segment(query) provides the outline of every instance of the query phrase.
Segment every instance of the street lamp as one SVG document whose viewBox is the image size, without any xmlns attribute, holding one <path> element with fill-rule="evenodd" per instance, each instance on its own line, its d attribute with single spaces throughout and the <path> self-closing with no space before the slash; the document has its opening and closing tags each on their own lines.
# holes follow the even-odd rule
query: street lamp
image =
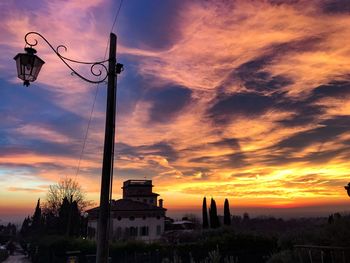
<svg viewBox="0 0 350 263">
<path fill-rule="evenodd" d="M 96 263 L 107 263 L 108 259 L 108 237 L 110 194 L 112 190 L 111 181 L 113 174 L 114 144 L 115 140 L 115 124 L 116 104 L 117 76 L 123 69 L 123 65 L 116 62 L 116 34 L 110 33 L 109 54 L 108 60 L 93 62 L 84 62 L 71 59 L 64 56 L 60 53 L 60 49 L 67 51 L 67 47 L 63 45 L 59 45 L 55 49 L 44 36 L 37 32 L 28 32 L 24 38 L 27 47 L 25 49 L 26 53 L 19 53 L 14 58 L 16 61 L 18 76 L 23 81 L 25 86 L 29 86 L 31 82 L 36 80 L 42 66 L 45 62 L 35 55 L 36 51 L 33 47 L 39 44 L 37 40 L 30 41 L 28 36 L 37 36 L 44 40 L 47 44 L 59 58 L 73 73 L 89 83 L 102 83 L 107 79 L 108 86 L 107 93 L 106 119 L 105 130 L 104 148 L 101 183 L 100 204 L 97 237 L 97 244 Z M 90 65 L 90 73 L 94 76 L 99 79 L 93 80 L 83 76 L 73 69 L 71 63 Z M 105 64 L 108 62 L 108 70 Z"/>
<path fill-rule="evenodd" d="M 38 52 L 34 49 L 30 47 L 26 47 L 25 49 L 26 53 L 21 53 L 17 54 L 14 58 L 16 61 L 17 70 L 18 74 L 18 78 L 22 79 L 25 82 L 22 84 L 28 87 L 31 84 L 29 83 L 35 81 L 40 71 L 42 66 L 45 62 L 37 56 L 34 54 Z"/>
</svg>

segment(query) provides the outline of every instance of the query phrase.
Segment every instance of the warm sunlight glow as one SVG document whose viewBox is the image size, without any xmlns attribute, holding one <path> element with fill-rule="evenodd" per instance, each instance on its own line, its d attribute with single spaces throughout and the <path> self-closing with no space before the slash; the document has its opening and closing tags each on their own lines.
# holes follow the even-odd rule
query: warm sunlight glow
<svg viewBox="0 0 350 263">
<path fill-rule="evenodd" d="M 350 125 L 350 16 L 340 10 L 327 9 L 325 1 L 195 1 L 176 2 L 171 15 L 164 15 L 162 9 L 170 3 L 164 3 L 156 9 L 147 10 L 142 18 L 136 19 L 139 12 L 138 4 L 127 1 L 118 21 L 116 32 L 118 36 L 118 58 L 126 67 L 118 79 L 118 100 L 113 191 L 115 200 L 120 198 L 122 182 L 129 179 L 152 179 L 156 191 L 164 200 L 164 206 L 169 210 L 200 209 L 203 196 L 215 197 L 221 208 L 225 198 L 229 198 L 233 207 L 300 208 L 312 206 L 319 207 L 341 206 L 349 200 L 343 187 L 349 182 L 350 136 L 348 132 Z M 26 32 L 33 30 L 43 33 L 55 46 L 65 44 L 69 48 L 65 54 L 69 57 L 90 61 L 103 59 L 112 18 L 117 7 L 112 0 L 67 1 L 43 0 L 37 3 L 20 5 L 18 0 L 1 2 L 0 51 L 0 120 L 0 214 L 9 214 L 15 206 L 26 215 L 29 207 L 34 207 L 37 198 L 44 198 L 48 185 L 68 176 L 76 178 L 93 201 L 98 204 L 99 196 L 104 129 L 106 91 L 104 83 L 99 86 L 95 104 L 96 86 L 84 82 L 72 75 L 44 43 L 39 41 L 38 53 L 46 62 L 37 81 L 26 90 L 16 78 L 13 56 L 23 50 L 23 38 Z M 93 104 L 94 108 L 78 174 L 77 169 Z M 89 70 L 79 65 L 77 69 L 89 74 Z"/>
</svg>

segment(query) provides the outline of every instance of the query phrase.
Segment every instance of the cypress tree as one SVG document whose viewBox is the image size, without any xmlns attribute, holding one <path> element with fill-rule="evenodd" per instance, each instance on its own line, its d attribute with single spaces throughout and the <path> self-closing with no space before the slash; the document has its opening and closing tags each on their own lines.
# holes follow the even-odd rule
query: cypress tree
<svg viewBox="0 0 350 263">
<path fill-rule="evenodd" d="M 31 226 L 33 231 L 37 231 L 40 230 L 42 221 L 41 211 L 40 204 L 40 197 L 37 202 L 37 203 L 34 214 L 32 218 L 32 224 Z"/>
<path fill-rule="evenodd" d="M 58 217 L 59 225 L 59 230 L 60 234 L 64 234 L 68 235 L 69 233 L 69 228 L 68 230 L 69 224 L 69 218 L 71 205 L 69 202 L 67 197 L 65 197 L 59 209 L 59 219 Z"/>
<path fill-rule="evenodd" d="M 75 201 L 74 201 L 69 205 L 71 205 L 70 210 L 70 224 L 69 235 L 72 236 L 79 236 L 81 231 L 80 230 L 81 217 L 80 214 L 78 207 L 78 203 Z"/>
<path fill-rule="evenodd" d="M 20 229 L 20 234 L 23 236 L 27 236 L 30 228 L 31 221 L 29 216 L 25 218 L 22 224 L 21 231 Z"/>
<path fill-rule="evenodd" d="M 45 230 L 47 234 L 59 234 L 58 223 L 58 218 L 54 216 L 54 214 L 50 211 L 44 215 L 45 217 Z"/>
<path fill-rule="evenodd" d="M 203 229 L 207 229 L 209 226 L 208 217 L 207 208 L 206 197 L 203 198 L 202 213 L 202 218 L 203 222 L 202 225 Z"/>
<path fill-rule="evenodd" d="M 224 225 L 229 225 L 227 226 L 231 225 L 231 216 L 230 212 L 228 199 L 226 197 L 224 204 Z"/>
<path fill-rule="evenodd" d="M 217 213 L 217 209 L 215 200 L 212 198 L 211 197 L 210 211 L 209 209 L 210 213 L 210 227 L 213 228 L 218 228 L 220 225 Z"/>
</svg>

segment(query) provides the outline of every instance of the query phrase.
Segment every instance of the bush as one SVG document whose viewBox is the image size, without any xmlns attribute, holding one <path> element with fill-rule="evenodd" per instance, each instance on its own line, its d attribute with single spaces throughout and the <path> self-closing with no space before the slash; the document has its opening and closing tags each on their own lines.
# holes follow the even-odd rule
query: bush
<svg viewBox="0 0 350 263">
<path fill-rule="evenodd" d="M 298 262 L 294 254 L 291 250 L 284 250 L 277 253 L 273 254 L 267 262 L 268 263 L 291 263 Z"/>
<path fill-rule="evenodd" d="M 6 260 L 9 255 L 7 250 L 3 249 L 0 249 L 0 262 L 4 261 L 5 260 Z"/>
<path fill-rule="evenodd" d="M 67 255 L 66 252 L 71 251 L 80 251 L 79 262 L 85 262 L 85 254 L 96 254 L 96 247 L 95 243 L 91 241 L 78 238 L 70 238 L 63 236 L 43 236 L 39 239 L 34 239 L 28 240 L 29 244 L 27 247 L 28 253 L 33 263 L 59 262 L 66 262 Z"/>
</svg>

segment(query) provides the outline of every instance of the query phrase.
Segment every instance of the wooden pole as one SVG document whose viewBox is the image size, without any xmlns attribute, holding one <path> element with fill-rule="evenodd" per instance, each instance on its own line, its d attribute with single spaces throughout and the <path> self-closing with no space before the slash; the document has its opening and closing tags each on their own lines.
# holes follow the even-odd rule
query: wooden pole
<svg viewBox="0 0 350 263">
<path fill-rule="evenodd" d="M 116 35 L 112 33 L 110 35 L 109 54 L 108 77 L 107 99 L 106 114 L 105 134 L 104 147 L 103 162 L 101 184 L 100 202 L 97 237 L 97 248 L 96 263 L 107 263 L 108 259 L 109 237 L 108 233 L 110 204 L 109 200 L 111 187 L 111 178 L 113 175 L 114 143 L 115 139 L 115 125 L 116 103 L 116 51 Z"/>
</svg>

